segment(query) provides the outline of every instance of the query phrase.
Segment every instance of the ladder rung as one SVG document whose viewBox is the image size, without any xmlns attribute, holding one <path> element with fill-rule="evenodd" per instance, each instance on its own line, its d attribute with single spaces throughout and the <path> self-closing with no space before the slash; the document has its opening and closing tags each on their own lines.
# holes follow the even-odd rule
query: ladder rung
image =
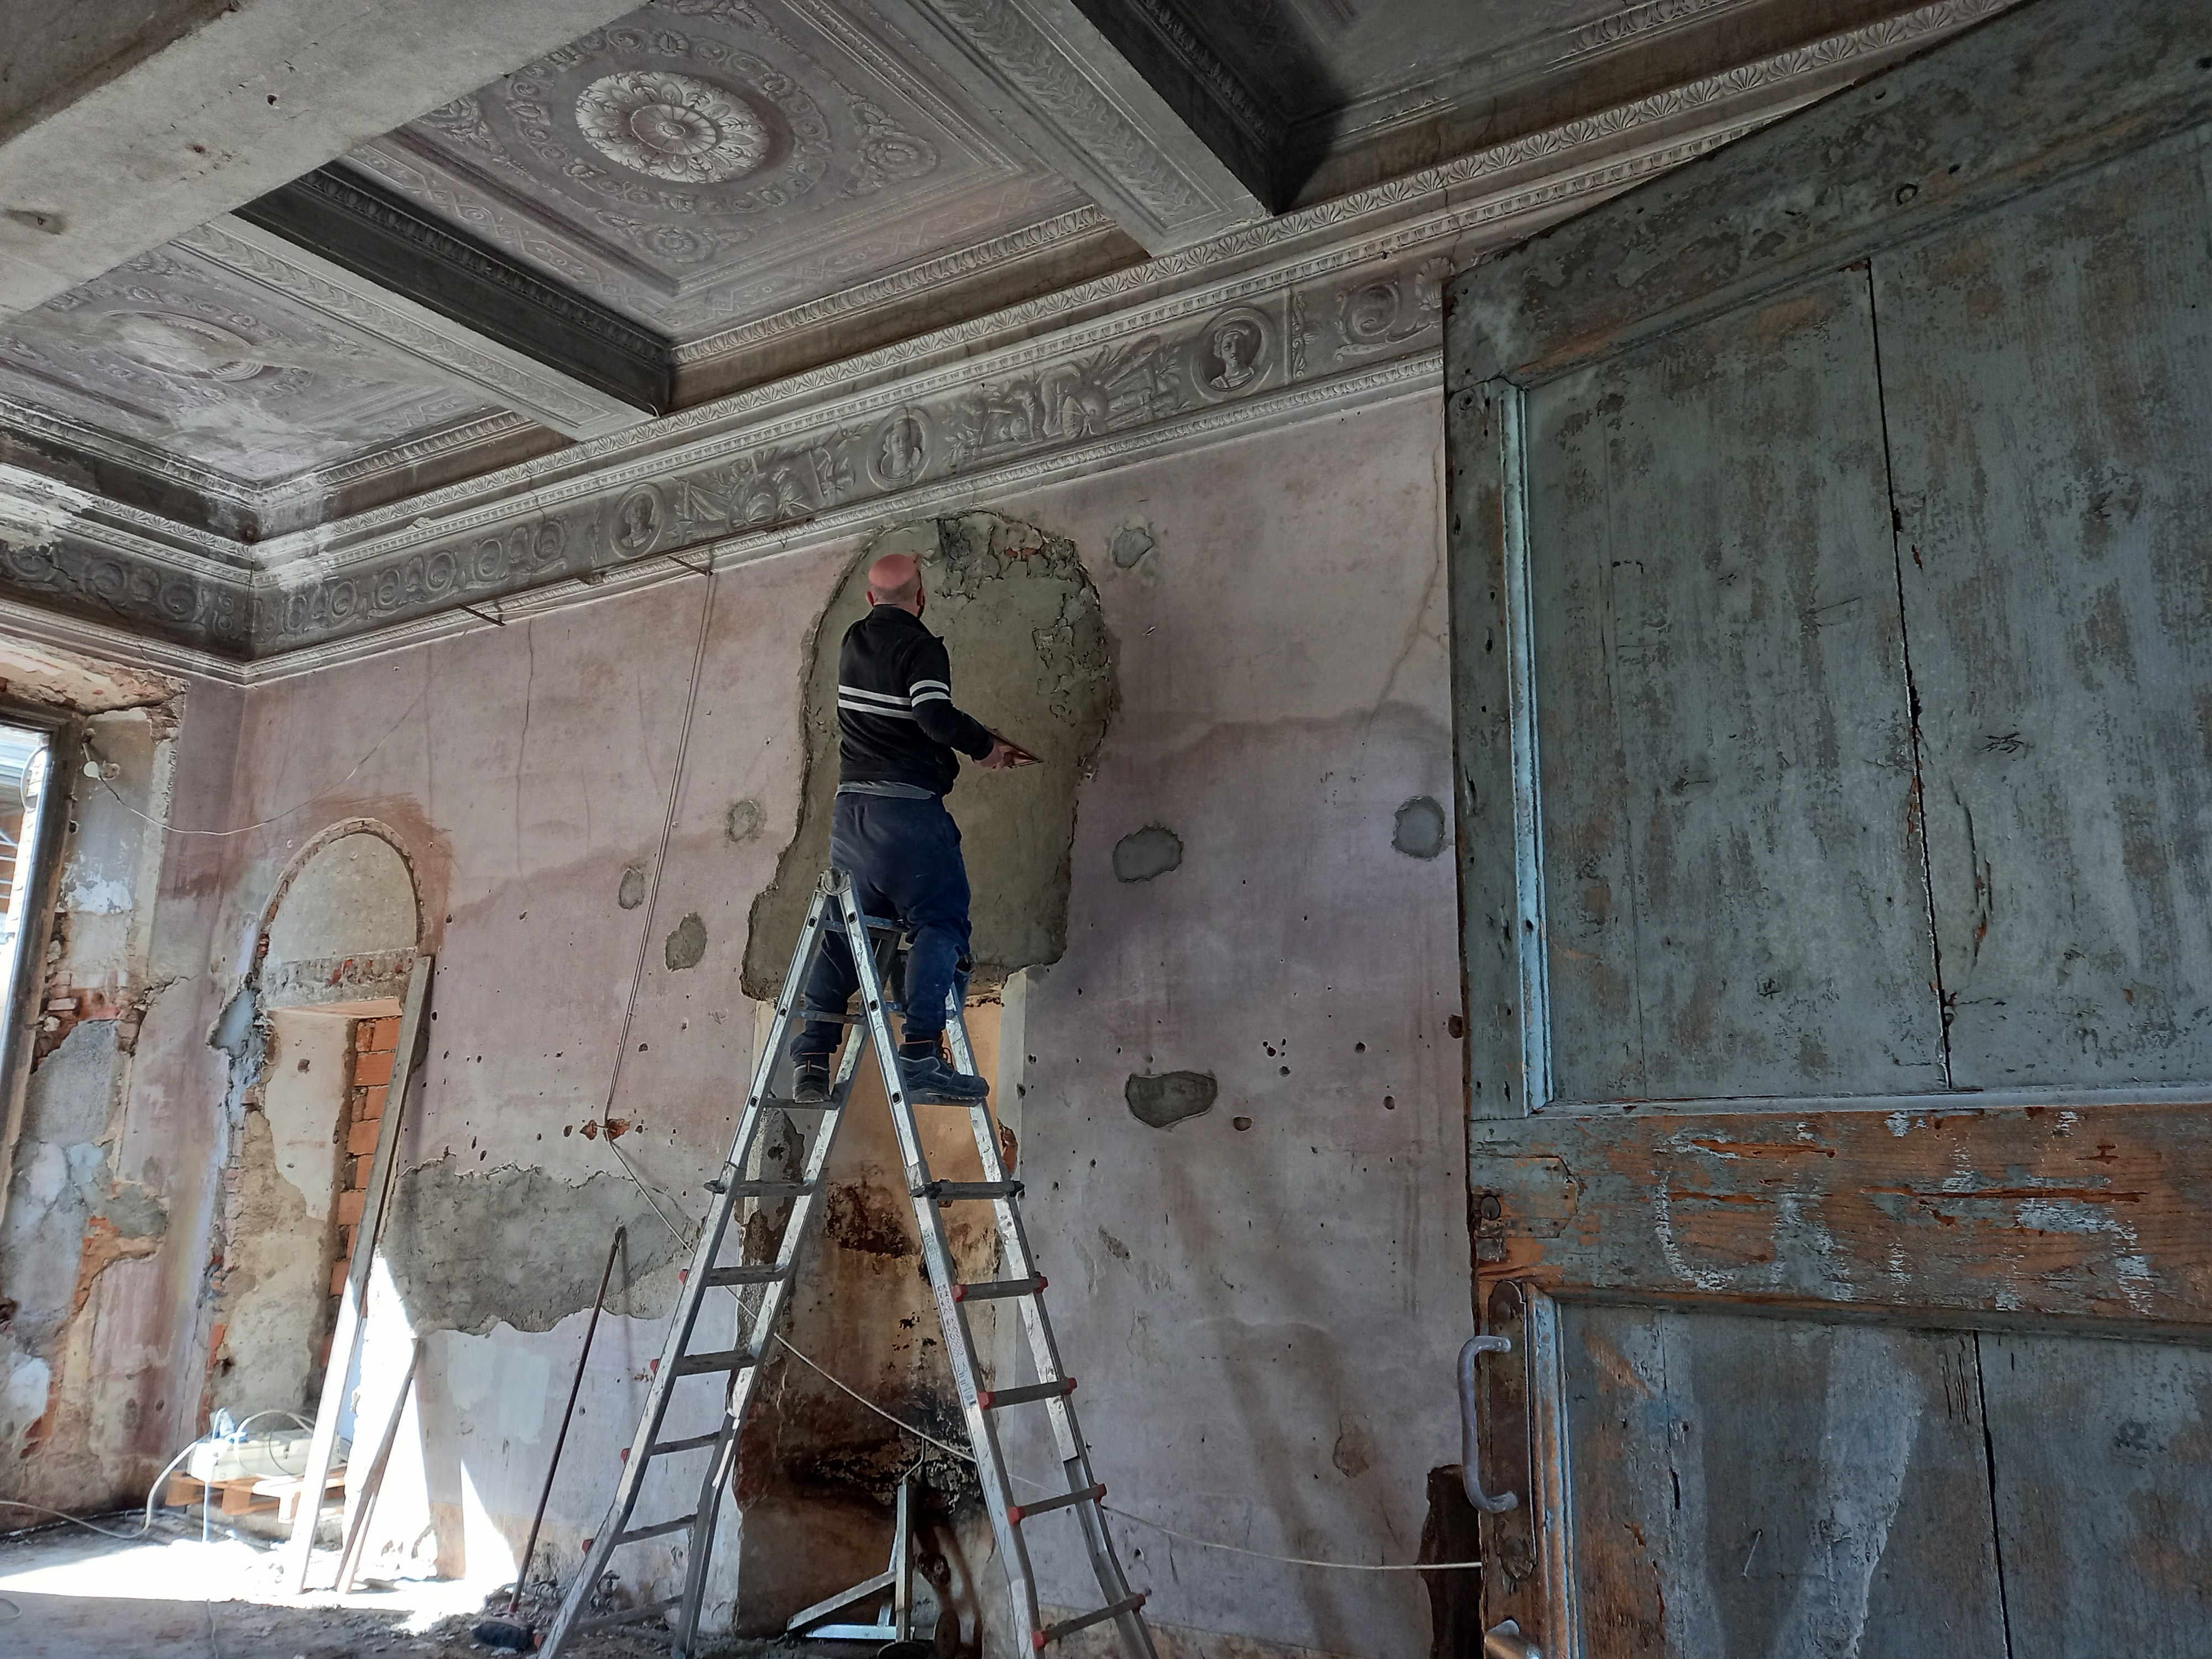
<svg viewBox="0 0 2212 1659">
<path fill-rule="evenodd" d="M 662 1615 L 680 1604 L 682 1598 L 678 1596 L 646 1604 L 617 1613 L 601 1615 L 579 1621 L 571 1628 L 576 1633 L 641 1622 Z"/>
<path fill-rule="evenodd" d="M 673 1369 L 673 1374 L 678 1376 L 718 1371 L 735 1371 L 755 1365 L 758 1362 L 748 1350 L 732 1349 L 684 1356 L 678 1358 Z"/>
<path fill-rule="evenodd" d="M 938 1180 L 911 1192 L 914 1197 L 927 1197 L 938 1202 L 1000 1200 L 1020 1196 L 1024 1190 L 1024 1184 L 1018 1179 L 999 1182 L 963 1182 Z"/>
<path fill-rule="evenodd" d="M 705 1275 L 704 1283 L 709 1287 L 774 1283 L 786 1277 L 790 1269 L 781 1264 L 769 1263 L 721 1267 L 710 1269 Z"/>
<path fill-rule="evenodd" d="M 1076 1379 L 1069 1377 L 1056 1381 L 999 1389 L 980 1390 L 977 1396 L 978 1406 L 982 1409 L 992 1410 L 1037 1401 L 1063 1397 L 1075 1390 Z"/>
<path fill-rule="evenodd" d="M 1091 1613 L 1065 1620 L 1033 1633 L 1032 1641 L 1034 1649 L 1040 1651 L 1050 1643 L 1098 1623 L 1140 1609 L 1147 1600 L 1146 1594 L 1139 1591 Z"/>
<path fill-rule="evenodd" d="M 981 1301 L 1038 1294 L 1048 1287 L 1048 1279 L 1042 1274 L 1025 1279 L 963 1284 L 953 1286 L 952 1299 L 957 1303 L 972 1300 Z"/>
<path fill-rule="evenodd" d="M 805 1194 L 815 1189 L 805 1182 L 754 1181 L 729 1183 L 727 1189 L 733 1197 L 751 1199 L 795 1197 Z"/>
<path fill-rule="evenodd" d="M 622 1533 L 614 1539 L 612 1547 L 647 1540 L 690 1528 L 698 1519 L 697 1513 L 682 1518 Z"/>
<path fill-rule="evenodd" d="M 647 1449 L 647 1456 L 650 1458 L 715 1446 L 722 1437 L 719 1431 L 678 1440 L 655 1443 Z"/>
<path fill-rule="evenodd" d="M 1107 1487 L 1102 1483 L 1030 1504 L 1009 1505 L 1007 1514 L 1010 1521 L 1018 1523 L 1030 1517 L 1084 1503 L 1103 1500 L 1107 1492 Z"/>
<path fill-rule="evenodd" d="M 823 1012 L 801 1008 L 791 1010 L 791 1018 L 802 1022 L 852 1025 L 867 1023 L 867 1016 L 864 1013 L 860 1015 Z M 825 1064 L 829 1057 L 824 1055 Z"/>
</svg>

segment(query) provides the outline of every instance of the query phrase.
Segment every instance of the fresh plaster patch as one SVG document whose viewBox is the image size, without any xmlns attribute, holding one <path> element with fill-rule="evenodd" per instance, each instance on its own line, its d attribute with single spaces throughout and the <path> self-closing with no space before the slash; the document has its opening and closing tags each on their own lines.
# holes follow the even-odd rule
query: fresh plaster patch
<svg viewBox="0 0 2212 1659">
<path fill-rule="evenodd" d="M 708 942 L 707 931 L 702 918 L 696 912 L 685 915 L 665 942 L 664 957 L 665 966 L 671 970 L 683 970 L 696 967 L 703 957 Z"/>
<path fill-rule="evenodd" d="M 733 844 L 743 844 L 758 837 L 765 828 L 766 814 L 759 800 L 748 798 L 732 802 L 726 811 L 725 826 L 726 838 Z"/>
<path fill-rule="evenodd" d="M 1112 860 L 1115 878 L 1127 884 L 1148 880 L 1179 867 L 1182 860 L 1183 845 L 1174 831 L 1153 823 L 1124 836 L 1116 844 Z"/>
<path fill-rule="evenodd" d="M 745 932 L 744 985 L 750 996 L 773 998 L 821 872 L 827 866 L 840 767 L 837 682 L 841 641 L 848 626 L 866 614 L 866 574 L 872 559 L 890 552 L 912 553 L 921 559 L 928 598 L 924 625 L 945 641 L 956 705 L 1041 757 L 1042 764 L 987 775 L 965 765 L 951 800 L 969 870 L 981 872 L 971 911 L 976 989 L 994 985 L 1017 969 L 1057 961 L 1065 951 L 1076 798 L 1118 703 L 1114 649 L 1097 590 L 1072 542 L 1038 527 L 981 511 L 909 521 L 888 529 L 857 552 L 807 634 L 800 684 L 806 756 L 799 814 L 772 883 L 755 900 Z"/>
<path fill-rule="evenodd" d="M 1210 1073 L 1178 1071 L 1156 1075 L 1130 1074 L 1125 1085 L 1125 1099 L 1133 1115 L 1150 1127 L 1164 1129 L 1181 1121 L 1207 1112 L 1214 1103 L 1218 1094 L 1217 1079 Z"/>
<path fill-rule="evenodd" d="M 1126 570 L 1135 566 L 1157 546 L 1157 540 L 1150 526 L 1142 523 L 1126 525 L 1115 532 L 1109 544 L 1112 559 L 1117 568 Z"/>
<path fill-rule="evenodd" d="M 1438 856 L 1446 844 L 1446 820 L 1442 806 L 1434 798 L 1421 796 L 1407 800 L 1396 810 L 1392 845 L 1396 850 L 1410 857 L 1426 860 Z"/>
<path fill-rule="evenodd" d="M 28 1200 L 41 1209 L 52 1206 L 69 1183 L 69 1160 L 61 1147 L 51 1142 L 36 1142 L 20 1165 L 17 1179 Z"/>
<path fill-rule="evenodd" d="M 617 906 L 623 910 L 633 910 L 642 905 L 646 896 L 646 881 L 644 870 L 635 866 L 624 870 L 619 883 L 617 898 Z"/>
</svg>

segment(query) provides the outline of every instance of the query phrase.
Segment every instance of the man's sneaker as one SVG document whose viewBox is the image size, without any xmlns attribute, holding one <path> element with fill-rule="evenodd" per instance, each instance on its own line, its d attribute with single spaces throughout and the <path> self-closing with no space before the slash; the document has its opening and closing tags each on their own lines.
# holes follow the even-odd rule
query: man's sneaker
<svg viewBox="0 0 2212 1659">
<path fill-rule="evenodd" d="M 823 1103 L 828 1100 L 830 1093 L 830 1074 L 827 1062 L 800 1060 L 796 1066 L 791 1097 L 793 1103 L 803 1105 Z"/>
<path fill-rule="evenodd" d="M 910 1101 L 918 1103 L 971 1103 L 987 1099 L 990 1089 L 983 1079 L 956 1071 L 937 1053 L 917 1057 L 898 1056 L 898 1067 L 903 1088 Z"/>
</svg>

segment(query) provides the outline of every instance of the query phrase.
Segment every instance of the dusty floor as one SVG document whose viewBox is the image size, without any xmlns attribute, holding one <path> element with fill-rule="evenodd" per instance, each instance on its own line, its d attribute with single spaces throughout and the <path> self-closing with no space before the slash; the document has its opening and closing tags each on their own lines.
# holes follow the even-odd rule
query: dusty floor
<svg viewBox="0 0 2212 1659">
<path fill-rule="evenodd" d="M 157 1518 L 152 1531 L 127 1543 L 63 1524 L 0 1538 L 0 1653 L 10 1659 L 342 1659 L 382 1653 L 410 1659 L 483 1659 L 497 1651 L 472 1642 L 470 1630 L 484 1614 L 482 1587 L 428 1580 L 377 1583 L 342 1597 L 329 1590 L 295 1598 L 280 1587 L 277 1549 L 258 1540 L 219 1534 L 203 1543 L 198 1528 L 172 1516 Z M 613 1633 L 582 1639 L 568 1650 L 582 1659 L 659 1659 L 666 1645 L 647 1636 Z M 849 1645 L 744 1644 L 732 1654 L 793 1659 L 819 1654 L 865 1652 Z M 134 1514 L 95 1519 L 115 1533 L 136 1533 L 141 1517 Z M 330 1552 L 318 1552 L 314 1582 L 331 1583 L 337 1564 Z"/>
</svg>

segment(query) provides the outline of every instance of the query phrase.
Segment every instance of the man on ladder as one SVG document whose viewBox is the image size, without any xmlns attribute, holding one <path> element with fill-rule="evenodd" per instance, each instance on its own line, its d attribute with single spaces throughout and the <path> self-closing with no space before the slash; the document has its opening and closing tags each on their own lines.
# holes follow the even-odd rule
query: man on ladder
<svg viewBox="0 0 2212 1659">
<path fill-rule="evenodd" d="M 543 1659 L 558 1659 L 575 1635 L 665 1618 L 675 1659 L 696 1655 L 719 1515 L 732 1488 L 739 1444 L 827 1181 L 830 1158 L 863 1060 L 873 1056 L 898 1148 L 943 1342 L 1020 1635 L 1037 1651 L 1073 1633 L 1112 1621 L 1127 1659 L 1158 1659 L 1141 1613 L 1147 1595 L 1132 1589 L 1112 1547 L 1099 1481 L 1078 1417 L 1019 1203 L 1024 1183 L 1009 1172 L 967 1032 L 958 981 L 969 939 L 968 891 L 958 836 L 941 799 L 957 775 L 957 748 L 994 770 L 1036 760 L 953 708 L 944 643 L 920 624 L 925 599 L 916 562 L 895 555 L 871 567 L 872 614 L 845 635 L 839 684 L 844 776 L 834 817 L 834 866 L 816 884 L 732 1141 L 697 1236 L 612 1501 L 547 1635 Z M 1046 1623 L 1025 1533 L 1031 1522 L 1057 1526 L 1072 1517 L 1099 1589 L 1099 1605 Z M 682 1534 L 683 1591 L 605 1612 L 590 1607 L 617 1550 Z M 928 1101 L 965 1108 L 982 1180 L 945 1180 L 933 1176 L 914 1108 Z M 1042 1413 L 1056 1455 L 1058 1482 L 1018 1482 L 1046 1495 L 1017 1492 L 997 1423 L 1007 1411 Z M 970 1316 L 1001 1305 L 1014 1313 L 1036 1381 L 987 1385 Z M 997 1279 L 963 1280 L 947 1233 L 947 1206 L 988 1206 L 998 1235 Z M 676 1391 L 689 1381 L 722 1388 L 725 1405 L 714 1429 L 667 1435 Z M 804 1626 L 892 1585 L 894 1626 L 907 1606 L 896 1587 L 911 1559 L 903 1533 L 891 1569 L 792 1621 Z M 659 1519 L 638 1513 L 647 1470 L 666 1471 L 680 1492 L 695 1474 L 700 1484 L 692 1512 Z M 773 1262 L 757 1261 L 741 1205 L 789 1202 Z M 903 1034 L 894 1034 L 884 972 L 902 932 L 910 935 Z M 763 1170 L 763 1137 L 772 1121 L 801 1137 L 799 1168 Z M 719 1311 L 723 1292 L 734 1299 L 733 1323 Z M 811 1136 L 792 1121 L 815 1117 Z"/>
<path fill-rule="evenodd" d="M 1034 763 L 1038 757 L 989 731 L 952 703 L 946 647 L 921 621 L 927 597 L 919 562 L 911 555 L 892 553 L 877 560 L 868 571 L 869 614 L 848 629 L 841 644 L 838 679 L 841 779 L 833 815 L 831 863 L 849 875 L 864 915 L 898 921 L 908 935 L 898 1069 L 908 1094 L 918 1103 L 965 1103 L 986 1097 L 988 1084 L 946 1063 L 942 1041 L 947 996 L 969 968 L 969 890 L 958 830 L 942 799 L 957 779 L 959 752 L 993 771 Z M 842 1024 L 814 1019 L 793 1042 L 794 1103 L 820 1103 L 830 1092 L 830 1059 L 842 1036 Z M 805 994 L 809 1012 L 842 1016 L 859 981 L 845 939 L 828 934 Z"/>
</svg>

